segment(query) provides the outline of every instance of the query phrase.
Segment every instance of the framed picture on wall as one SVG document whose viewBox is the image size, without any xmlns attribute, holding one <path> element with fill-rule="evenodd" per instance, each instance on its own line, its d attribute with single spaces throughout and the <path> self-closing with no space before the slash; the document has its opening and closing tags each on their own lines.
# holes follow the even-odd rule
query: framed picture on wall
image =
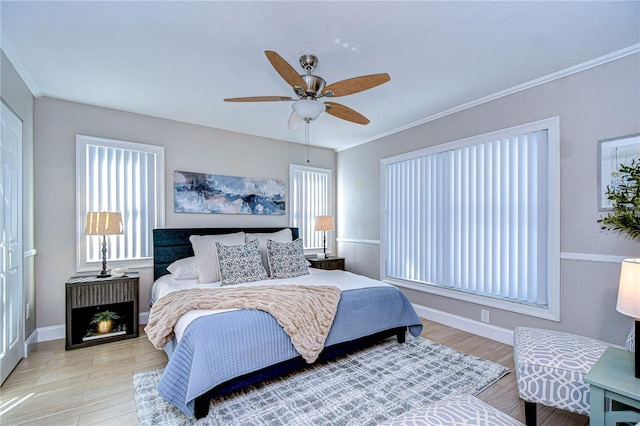
<svg viewBox="0 0 640 426">
<path fill-rule="evenodd" d="M 229 176 L 194 172 L 174 171 L 174 212 L 179 213 L 245 214 L 264 215 L 285 215 L 286 184 L 284 181 L 272 179 Z"/>
<path fill-rule="evenodd" d="M 598 141 L 598 210 L 611 210 L 612 206 L 610 201 L 607 196 L 607 187 L 614 188 L 621 183 L 622 176 L 619 171 L 621 165 L 630 166 L 633 161 L 640 162 L 640 134 L 637 134 L 615 138 L 602 140 Z"/>
</svg>

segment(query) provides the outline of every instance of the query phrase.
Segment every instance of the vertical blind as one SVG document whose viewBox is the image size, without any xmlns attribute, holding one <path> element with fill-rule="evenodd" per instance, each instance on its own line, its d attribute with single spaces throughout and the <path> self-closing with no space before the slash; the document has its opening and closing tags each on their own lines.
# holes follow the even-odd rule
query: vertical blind
<svg viewBox="0 0 640 426">
<path fill-rule="evenodd" d="M 386 193 L 385 242 L 385 272 L 388 277 L 441 286 L 515 301 L 543 306 L 547 304 L 547 218 L 548 202 L 547 191 L 548 179 L 547 166 L 548 130 L 542 130 L 518 136 L 500 139 L 387 164 L 385 168 Z"/>
<path fill-rule="evenodd" d="M 323 247 L 322 233 L 314 231 L 315 223 L 315 217 L 321 215 L 331 215 L 330 197 L 331 179 L 330 171 L 328 170 L 292 166 L 291 175 L 291 220 L 292 226 L 299 228 L 300 236 L 304 241 L 304 249 L 319 249 Z"/>
<path fill-rule="evenodd" d="M 148 152 L 86 144 L 86 211 L 113 211 L 122 213 L 124 234 L 117 236 L 107 236 L 108 244 L 108 259 L 113 260 L 147 259 L 152 257 L 152 229 L 157 225 L 156 172 L 156 154 Z M 96 239 L 91 237 L 87 237 L 86 252 L 87 262 L 96 262 L 101 260 L 101 248 Z"/>
</svg>

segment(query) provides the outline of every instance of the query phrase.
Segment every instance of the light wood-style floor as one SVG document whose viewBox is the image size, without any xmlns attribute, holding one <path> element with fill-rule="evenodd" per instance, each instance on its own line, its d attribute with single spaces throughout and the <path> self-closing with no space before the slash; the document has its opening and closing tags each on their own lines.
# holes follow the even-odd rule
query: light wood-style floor
<svg viewBox="0 0 640 426">
<path fill-rule="evenodd" d="M 132 376 L 136 373 L 164 367 L 167 359 L 164 352 L 155 350 L 142 331 L 138 338 L 69 351 L 64 350 L 64 340 L 59 340 L 39 343 L 28 359 L 23 359 L 0 388 L 0 422 L 3 426 L 12 425 L 138 425 L 133 391 Z M 449 347 L 505 365 L 511 372 L 477 396 L 481 399 L 524 423 L 524 405 L 518 398 L 512 351 L 512 347 L 432 322 L 424 320 L 425 327 L 422 336 Z M 538 424 L 542 426 L 573 426 L 589 424 L 587 417 L 545 407 L 538 407 Z"/>
</svg>

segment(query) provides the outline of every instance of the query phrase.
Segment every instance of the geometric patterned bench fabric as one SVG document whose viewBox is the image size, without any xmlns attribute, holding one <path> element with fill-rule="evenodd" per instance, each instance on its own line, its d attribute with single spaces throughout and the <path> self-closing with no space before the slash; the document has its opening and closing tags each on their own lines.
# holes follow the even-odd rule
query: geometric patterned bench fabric
<svg viewBox="0 0 640 426">
<path fill-rule="evenodd" d="M 584 377 L 608 347 L 616 345 L 590 338 L 569 333 L 536 328 L 516 327 L 514 334 L 514 358 L 518 389 L 520 398 L 528 402 L 541 404 L 585 415 L 589 415 L 589 385 L 584 382 Z"/>
<path fill-rule="evenodd" d="M 473 426 L 484 426 L 488 425 L 497 426 L 524 426 L 522 423 L 471 395 L 459 395 L 461 396 L 450 397 L 410 411 L 378 426 L 460 426 L 464 425 Z"/>
</svg>

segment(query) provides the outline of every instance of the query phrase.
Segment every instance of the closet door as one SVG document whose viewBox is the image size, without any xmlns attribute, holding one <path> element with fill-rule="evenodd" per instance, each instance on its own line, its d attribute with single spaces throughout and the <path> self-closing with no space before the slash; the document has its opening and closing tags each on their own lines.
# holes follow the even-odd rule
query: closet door
<svg viewBox="0 0 640 426">
<path fill-rule="evenodd" d="M 0 231 L 2 238 L 0 245 L 0 324 L 2 330 L 2 335 L 0 343 L 0 384 L 4 381 L 23 356 L 24 345 L 22 308 L 23 302 L 23 281 L 22 266 L 23 262 L 22 237 L 22 122 L 18 116 L 2 102 L 0 113 L 1 130 L 0 135 L 0 196 L 2 201 L 0 207 Z"/>
</svg>

